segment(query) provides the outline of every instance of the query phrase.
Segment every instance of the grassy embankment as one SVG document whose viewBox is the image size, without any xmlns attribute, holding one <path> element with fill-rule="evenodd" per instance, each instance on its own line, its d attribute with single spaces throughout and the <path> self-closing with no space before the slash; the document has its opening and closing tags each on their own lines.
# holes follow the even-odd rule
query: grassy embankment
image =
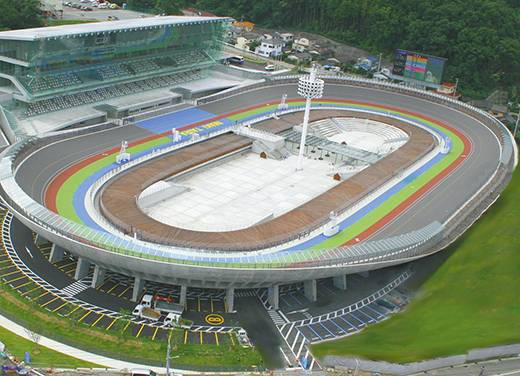
<svg viewBox="0 0 520 376">
<path fill-rule="evenodd" d="M 136 338 L 131 334 L 133 324 L 126 322 L 114 325 L 109 329 L 97 328 L 77 322 L 84 312 L 74 310 L 74 306 L 70 305 L 69 309 L 72 313 L 67 317 L 62 317 L 50 312 L 27 299 L 4 285 L 0 285 L 0 308 L 22 319 L 36 328 L 36 332 L 44 330 L 88 346 L 94 349 L 141 358 L 146 365 L 146 359 L 158 361 L 165 360 L 167 349 L 167 341 L 163 340 L 147 338 Z M 180 331 L 173 331 L 172 344 L 178 343 L 171 356 L 179 356 L 179 363 L 205 365 L 259 365 L 263 364 L 260 354 L 253 348 L 243 348 L 237 344 L 236 339 L 221 341 L 219 345 L 210 345 L 184 344 L 184 333 Z M 55 352 L 40 346 L 41 353 L 32 357 L 32 362 L 42 366 L 87 367 L 97 366 L 90 363 Z M 10 334 L 4 337 L 0 331 L 0 339 L 14 356 L 23 360 L 25 351 L 31 352 L 34 348 L 34 344 L 24 341 L 21 337 Z M 82 313 L 76 316 L 75 312 Z"/>
<path fill-rule="evenodd" d="M 370 326 L 362 332 L 343 339 L 314 346 L 313 351 L 319 357 L 326 355 L 352 356 L 403 363 L 465 353 L 470 349 L 481 348 L 503 344 L 520 343 L 520 337 L 520 266 L 520 206 L 517 201 L 520 194 L 520 173 L 516 173 L 512 181 L 499 199 L 466 234 L 444 251 L 452 253 L 445 263 L 426 281 L 406 310 L 380 323 Z"/>
</svg>

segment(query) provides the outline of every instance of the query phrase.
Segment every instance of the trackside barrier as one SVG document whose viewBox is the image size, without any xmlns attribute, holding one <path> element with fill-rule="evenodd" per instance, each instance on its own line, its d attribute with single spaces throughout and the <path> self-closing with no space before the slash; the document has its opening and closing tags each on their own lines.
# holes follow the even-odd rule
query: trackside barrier
<svg viewBox="0 0 520 376">
<path fill-rule="evenodd" d="M 440 358 L 421 362 L 406 364 L 399 364 L 339 357 L 335 356 L 325 356 L 321 365 L 337 367 L 343 367 L 354 369 L 358 366 L 360 370 L 374 372 L 387 373 L 397 375 L 406 375 L 423 372 L 445 367 L 456 366 L 476 361 L 511 356 L 517 356 L 520 352 L 520 344 L 509 345 L 493 347 L 482 349 L 470 350 L 467 354 Z"/>
<path fill-rule="evenodd" d="M 365 255 L 349 255 L 345 247 L 312 251 L 311 258 L 305 259 L 297 253 L 284 255 L 261 254 L 250 248 L 242 248 L 242 252 L 235 252 L 231 255 L 206 249 L 203 253 L 205 257 L 200 256 L 187 243 L 186 248 L 163 246 L 159 244 L 151 244 L 136 240 L 96 231 L 61 217 L 37 203 L 20 189 L 14 178 L 14 172 L 21 161 L 40 147 L 57 140 L 88 133 L 98 130 L 96 126 L 91 129 L 80 129 L 57 134 L 42 139 L 22 141 L 5 150 L 0 166 L 0 191 L 11 209 L 45 229 L 63 237 L 94 247 L 126 255 L 159 261 L 190 265 L 230 268 L 310 268 L 384 262 L 390 260 L 401 260 L 416 256 L 428 251 L 443 238 L 444 226 L 434 223 L 429 227 L 408 235 L 417 242 L 404 249 L 400 247 L 380 250 L 376 242 L 371 245 L 375 248 L 364 250 L 373 253 Z M 502 144 L 502 164 L 509 152 L 507 168 L 510 172 L 517 164 L 517 149 L 515 144 L 508 148 L 503 146 L 512 139 L 506 128 L 488 114 L 465 104 L 456 102 L 451 99 L 417 89 L 405 88 L 398 85 L 335 76 L 324 78 L 329 82 L 334 82 L 376 88 L 424 98 L 455 108 L 477 118 L 496 134 Z M 238 88 L 237 91 L 246 91 L 273 84 L 296 83 L 298 76 L 277 78 L 271 83 L 254 84 L 246 88 Z M 199 99 L 198 104 L 207 103 L 238 93 L 227 93 Z M 286 240 L 263 246 L 274 247 L 286 243 Z M 99 129 L 111 126 L 100 124 Z M 311 232 L 306 232 L 301 236 L 306 236 Z M 500 179 L 501 175 L 494 175 Z"/>
<path fill-rule="evenodd" d="M 95 210 L 89 210 L 102 223 L 111 227 L 115 227 L 117 231 L 123 234 L 131 234 L 144 241 L 166 245 L 208 250 L 239 251 L 248 252 L 268 249 L 299 240 L 315 232 L 322 232 L 329 223 L 329 219 L 324 218 L 309 224 L 306 229 L 289 232 L 280 237 L 272 238 L 267 242 L 260 244 L 245 244 L 235 245 L 231 247 L 220 244 L 210 245 L 206 243 L 182 242 L 176 239 L 161 237 L 141 230 L 127 224 L 106 210 L 104 204 L 101 199 L 99 204 L 105 217 L 109 218 L 111 225 L 97 215 Z M 407 119 L 394 114 L 378 111 L 349 109 L 349 111 L 364 114 L 381 115 L 407 123 L 426 130 L 434 136 L 436 140 L 432 146 L 436 143 L 436 147 L 431 150 L 427 149 L 415 158 L 415 162 L 411 161 L 394 171 L 393 176 L 389 175 L 339 207 L 335 210 L 340 219 L 365 205 L 374 195 L 382 192 L 402 179 L 439 153 L 444 144 L 444 139 L 427 127 L 418 122 Z M 145 161 L 209 138 L 231 131 L 246 127 L 254 123 L 273 117 L 304 110 L 304 106 L 298 106 L 282 111 L 277 110 L 244 122 L 240 122 L 219 128 L 212 132 L 202 136 L 198 141 L 189 140 L 162 146 L 147 154 L 115 168 L 96 181 L 89 191 L 90 197 L 92 202 L 99 189 L 110 179 L 121 172 Z M 193 166 L 193 161 L 186 161 L 177 165 L 179 172 Z M 329 110 L 343 110 L 342 106 L 319 106 L 320 109 Z M 141 189 L 145 189 L 152 183 L 153 179 L 144 183 Z M 285 214 L 294 208 L 289 208 L 279 215 Z"/>
</svg>

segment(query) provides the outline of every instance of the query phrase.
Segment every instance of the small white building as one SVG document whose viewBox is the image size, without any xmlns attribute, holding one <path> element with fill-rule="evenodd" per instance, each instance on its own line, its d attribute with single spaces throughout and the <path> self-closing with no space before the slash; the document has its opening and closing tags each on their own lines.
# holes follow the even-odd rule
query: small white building
<svg viewBox="0 0 520 376">
<path fill-rule="evenodd" d="M 248 50 L 251 43 L 260 39 L 261 35 L 257 33 L 242 33 L 241 35 L 236 38 L 235 47 L 244 50 Z"/>
<path fill-rule="evenodd" d="M 284 41 L 279 39 L 269 39 L 261 42 L 260 46 L 256 47 L 255 53 L 261 56 L 268 57 L 274 57 L 279 56 L 283 54 L 283 49 L 286 45 Z"/>
<path fill-rule="evenodd" d="M 289 33 L 277 33 L 278 39 L 279 39 L 283 40 L 286 44 L 287 45 L 292 44 L 294 40 L 294 38 L 293 34 Z"/>
<path fill-rule="evenodd" d="M 312 41 L 307 38 L 303 37 L 302 38 L 298 38 L 294 40 L 293 45 L 293 50 L 297 51 L 298 52 L 303 52 L 310 49 L 313 45 Z"/>
</svg>

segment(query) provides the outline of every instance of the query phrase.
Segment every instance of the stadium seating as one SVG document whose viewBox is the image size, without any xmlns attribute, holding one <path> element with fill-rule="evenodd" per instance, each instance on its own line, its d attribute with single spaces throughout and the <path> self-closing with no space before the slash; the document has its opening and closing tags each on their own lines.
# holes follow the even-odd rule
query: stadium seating
<svg viewBox="0 0 520 376">
<path fill-rule="evenodd" d="M 51 112 L 100 101 L 131 94 L 186 82 L 198 80 L 204 78 L 204 74 L 198 69 L 193 71 L 170 74 L 163 76 L 149 78 L 128 83 L 120 84 L 97 89 L 84 91 L 30 103 L 25 113 L 27 117 L 35 116 Z"/>
</svg>

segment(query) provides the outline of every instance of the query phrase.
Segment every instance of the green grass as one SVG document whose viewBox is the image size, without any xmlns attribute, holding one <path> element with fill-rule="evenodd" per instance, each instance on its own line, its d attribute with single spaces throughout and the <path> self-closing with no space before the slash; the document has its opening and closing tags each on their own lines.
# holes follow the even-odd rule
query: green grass
<svg viewBox="0 0 520 376">
<path fill-rule="evenodd" d="M 71 20 L 59 19 L 57 20 L 49 20 L 49 22 L 48 26 L 56 26 L 65 25 L 80 24 L 85 23 L 100 22 L 96 20 L 79 19 L 77 20 Z"/>
<path fill-rule="evenodd" d="M 74 325 L 72 320 L 76 321 L 85 314 L 85 310 L 77 314 L 71 314 L 71 318 L 58 316 L 36 305 L 31 305 L 28 300 L 4 285 L 4 291 L 0 293 L 0 308 L 18 317 L 34 327 L 38 328 L 86 345 L 94 349 L 141 358 L 144 365 L 147 363 L 147 359 L 161 362 L 165 359 L 167 351 L 167 340 L 163 340 L 147 338 L 136 338 L 131 335 L 132 323 L 122 335 L 115 332 L 78 323 Z M 179 344 L 177 349 L 171 356 L 179 355 L 178 362 L 184 364 L 207 365 L 263 365 L 262 356 L 253 348 L 243 348 L 238 345 L 232 346 L 232 339 L 225 339 L 221 341 L 220 346 L 207 344 Z M 40 360 L 40 355 L 38 359 L 34 358 L 33 362 L 58 365 L 59 364 L 78 367 L 91 367 L 95 365 L 67 357 L 59 358 L 55 361 Z M 32 351 L 34 344 L 29 343 L 13 351 L 10 344 L 0 331 L 0 339 L 18 359 L 23 359 L 25 351 Z M 238 343 L 235 337 L 233 342 Z M 17 303 L 13 303 L 13 297 Z"/>
<path fill-rule="evenodd" d="M 99 365 L 92 363 L 83 361 L 79 359 L 65 355 L 56 351 L 54 351 L 40 345 L 38 346 L 39 354 L 32 354 L 36 347 L 34 342 L 25 339 L 1 327 L 0 328 L 0 338 L 11 354 L 20 360 L 25 360 L 25 352 L 29 352 L 31 355 L 31 364 L 47 367 L 53 366 L 59 368 L 89 368 L 100 367 Z"/>
<path fill-rule="evenodd" d="M 520 194 L 520 173 L 516 173 L 511 182 L 500 198 L 466 234 L 444 251 L 452 254 L 444 264 L 427 280 L 404 312 L 395 315 L 386 321 L 370 326 L 362 332 L 338 341 L 328 342 L 313 346 L 313 353 L 319 357 L 326 355 L 353 356 L 402 363 L 419 361 L 444 356 L 463 354 L 469 350 L 503 344 L 520 343 L 520 272 L 520 219 L 520 206 L 517 199 Z"/>
</svg>

